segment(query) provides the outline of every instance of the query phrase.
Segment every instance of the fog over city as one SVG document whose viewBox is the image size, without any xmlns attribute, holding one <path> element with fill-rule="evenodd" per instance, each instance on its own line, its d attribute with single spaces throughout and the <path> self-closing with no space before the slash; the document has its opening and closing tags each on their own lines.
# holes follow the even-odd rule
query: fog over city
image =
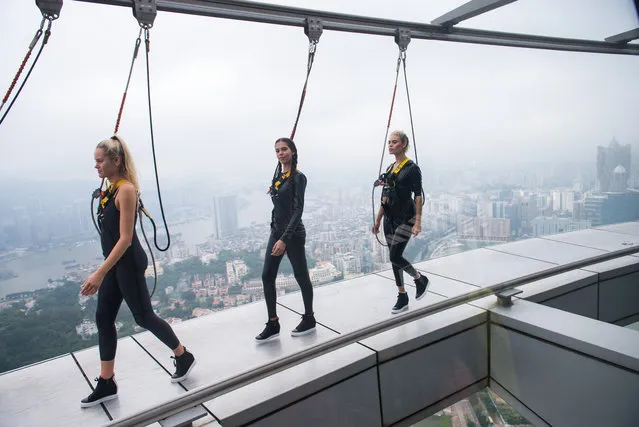
<svg viewBox="0 0 639 427">
<path fill-rule="evenodd" d="M 597 146 L 616 138 L 621 144 L 639 145 L 639 129 L 636 125 L 639 64 L 636 57 L 547 51 L 419 40 L 412 40 L 407 51 L 407 66 L 420 164 L 426 171 L 527 163 L 594 162 Z M 266 182 L 274 168 L 273 141 L 291 132 L 305 75 L 308 41 L 302 29 L 160 12 L 151 31 L 151 84 L 157 154 L 161 177 L 168 183 L 207 180 L 218 188 L 220 178 L 240 184 Z M 97 179 L 93 166 L 93 149 L 98 141 L 112 134 L 139 27 L 129 9 L 68 1 L 53 26 L 51 38 L 19 100 L 0 128 L 4 162 L 0 174 L 3 178 L 42 180 Z M 325 31 L 319 44 L 296 139 L 300 152 L 300 166 L 309 177 L 330 178 L 338 171 L 370 182 L 377 172 L 395 74 L 397 47 L 391 38 Z M 521 1 L 462 23 L 464 27 L 599 40 L 637 26 L 632 1 Z M 142 179 L 153 180 L 143 50 L 135 67 L 119 133 L 131 145 Z M 3 60 L 0 64 L 0 81 L 7 88 L 41 19 L 34 3 L 20 0 L 5 0 L 0 20 Z M 348 13 L 427 22 L 464 2 L 459 0 L 430 2 L 400 1 L 335 2 L 281 1 L 276 3 Z M 410 129 L 405 90 L 401 79 L 391 128 Z"/>
</svg>

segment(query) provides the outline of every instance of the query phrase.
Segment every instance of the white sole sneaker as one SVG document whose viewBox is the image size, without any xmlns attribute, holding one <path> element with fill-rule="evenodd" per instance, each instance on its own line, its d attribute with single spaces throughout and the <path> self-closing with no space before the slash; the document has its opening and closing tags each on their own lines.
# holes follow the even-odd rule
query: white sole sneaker
<svg viewBox="0 0 639 427">
<path fill-rule="evenodd" d="M 192 370 L 196 364 L 197 359 L 194 359 L 194 360 L 187 372 L 181 377 L 175 378 L 171 378 L 171 383 L 177 383 L 186 380 Z"/>
<path fill-rule="evenodd" d="M 424 293 L 418 297 L 415 297 L 415 300 L 418 301 L 422 300 L 426 295 L 428 292 L 429 285 L 427 285 L 425 291 L 424 289 Z"/>
<path fill-rule="evenodd" d="M 102 398 L 92 402 L 81 402 L 81 408 L 89 408 L 114 399 L 118 397 L 118 393 L 112 395 L 106 396 Z"/>
<path fill-rule="evenodd" d="M 265 339 L 260 340 L 256 338 L 255 337 L 255 342 L 259 344 L 260 344 L 272 341 L 279 338 L 279 333 L 277 334 L 275 334 Z"/>
<path fill-rule="evenodd" d="M 314 327 L 305 331 L 300 332 L 296 331 L 295 330 L 291 331 L 291 336 L 295 337 L 302 336 L 315 332 L 316 328 L 317 327 Z"/>
<path fill-rule="evenodd" d="M 397 310 L 398 309 L 392 309 L 391 312 L 393 314 L 398 314 L 402 312 L 407 311 L 409 307 L 409 305 L 407 305 L 403 307 L 402 308 Z"/>
</svg>

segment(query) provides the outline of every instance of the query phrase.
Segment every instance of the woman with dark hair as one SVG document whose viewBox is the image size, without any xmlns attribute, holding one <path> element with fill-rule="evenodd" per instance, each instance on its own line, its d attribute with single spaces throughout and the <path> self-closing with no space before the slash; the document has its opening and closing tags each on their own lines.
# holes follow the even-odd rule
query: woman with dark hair
<svg viewBox="0 0 639 427">
<path fill-rule="evenodd" d="M 117 343 L 115 321 L 123 299 L 130 309 L 137 324 L 151 332 L 172 351 L 176 370 L 171 377 L 171 382 L 185 381 L 195 364 L 195 358 L 180 342 L 169 324 L 157 316 L 153 310 L 144 274 L 148 264 L 148 258 L 141 245 L 135 230 L 136 214 L 139 207 L 139 185 L 136 171 L 130 151 L 121 137 L 114 136 L 98 143 L 94 154 L 95 164 L 99 177 L 107 179 L 110 185 L 101 199 L 98 209 L 98 223 L 104 260 L 103 264 L 87 278 L 81 288 L 81 294 L 86 296 L 98 293 L 96 315 L 100 361 L 100 376 L 96 378 L 97 384 L 92 393 L 81 401 L 81 407 L 91 407 L 117 397 L 118 388 L 114 376 L 114 366 Z"/>
<path fill-rule="evenodd" d="M 265 329 L 254 339 L 259 343 L 268 342 L 279 337 L 280 327 L 276 309 L 276 278 L 282 257 L 286 253 L 292 265 L 295 277 L 301 289 L 305 312 L 299 325 L 291 332 L 291 336 L 298 336 L 305 335 L 314 331 L 316 326 L 312 305 L 313 299 L 313 291 L 308 269 L 305 251 L 305 243 L 306 233 L 302 220 L 304 204 L 304 198 L 307 180 L 304 174 L 297 170 L 298 153 L 294 142 L 288 138 L 279 138 L 275 143 L 275 151 L 278 162 L 269 191 L 273 205 L 271 220 L 271 232 L 267 245 L 262 276 L 264 293 L 268 314 L 268 319 Z"/>
<path fill-rule="evenodd" d="M 417 236 L 421 231 L 422 189 L 422 179 L 420 167 L 405 156 L 409 143 L 408 135 L 401 131 L 393 131 L 390 136 L 388 143 L 388 150 L 390 154 L 395 156 L 395 162 L 388 167 L 384 177 L 381 205 L 372 229 L 373 234 L 379 233 L 382 216 L 384 220 L 384 233 L 389 249 L 389 255 L 398 291 L 397 301 L 391 311 L 394 315 L 408 309 L 408 296 L 404 288 L 403 271 L 407 272 L 414 280 L 416 287 L 416 300 L 420 300 L 425 295 L 429 282 L 428 278 L 422 275 L 402 256 L 411 235 Z"/>
</svg>

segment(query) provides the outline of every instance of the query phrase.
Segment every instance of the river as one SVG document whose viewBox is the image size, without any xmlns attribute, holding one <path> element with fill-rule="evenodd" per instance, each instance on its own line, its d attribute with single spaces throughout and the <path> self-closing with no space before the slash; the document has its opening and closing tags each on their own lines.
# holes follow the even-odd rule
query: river
<svg viewBox="0 0 639 427">
<path fill-rule="evenodd" d="M 43 252 L 27 252 L 21 257 L 5 261 L 0 261 L 0 271 L 10 271 L 16 273 L 17 277 L 5 280 L 0 280 L 0 298 L 12 293 L 24 291 L 30 291 L 46 287 L 48 279 L 56 279 L 73 270 L 66 270 L 64 262 L 69 262 L 65 265 L 84 264 L 98 264 L 102 259 L 98 239 L 53 249 Z M 244 201 L 238 208 L 238 226 L 245 227 L 253 223 L 264 223 L 270 220 L 271 201 L 265 194 L 248 193 L 247 197 L 243 197 Z M 169 226 L 169 231 L 173 234 L 181 233 L 181 239 L 188 246 L 194 247 L 198 244 L 206 242 L 207 238 L 214 233 L 214 222 L 212 218 L 204 218 Z M 150 227 L 147 221 L 145 228 L 150 239 Z M 162 227 L 160 220 L 157 227 Z"/>
</svg>

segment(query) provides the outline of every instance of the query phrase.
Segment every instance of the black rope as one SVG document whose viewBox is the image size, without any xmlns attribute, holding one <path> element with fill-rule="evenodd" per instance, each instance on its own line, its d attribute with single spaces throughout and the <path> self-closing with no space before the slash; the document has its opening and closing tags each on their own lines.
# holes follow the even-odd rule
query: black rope
<svg viewBox="0 0 639 427">
<path fill-rule="evenodd" d="M 144 210 L 140 201 L 139 209 L 140 227 L 142 233 L 147 246 L 149 252 L 151 256 L 154 273 L 154 285 L 151 293 L 150 294 L 150 298 L 152 298 L 156 289 L 158 280 L 156 264 L 153 252 L 144 229 L 143 220 L 143 215 Z M 149 217 L 150 220 L 154 227 L 155 232 L 155 225 L 153 220 Z"/>
<path fill-rule="evenodd" d="M 415 155 L 415 163 L 418 164 L 417 151 L 417 143 L 416 145 L 414 126 L 410 96 L 409 88 L 406 71 L 406 56 L 405 53 L 401 59 L 403 64 L 403 71 L 405 82 L 408 105 L 412 137 Z"/>
<path fill-rule="evenodd" d="M 373 187 L 371 197 L 372 204 L 373 218 L 373 224 L 375 223 L 376 219 L 376 214 L 375 210 L 374 197 L 375 187 Z M 387 247 L 389 246 L 388 244 L 384 244 L 379 238 L 379 231 L 378 229 L 378 233 L 374 233 L 375 236 L 379 244 L 383 246 Z M 382 224 L 380 224 L 381 228 Z"/>
<path fill-rule="evenodd" d="M 101 235 L 101 232 L 98 226 L 97 222 L 95 218 L 94 203 L 95 200 L 99 198 L 101 194 L 101 190 L 104 183 L 104 179 L 103 179 L 100 187 L 98 188 L 92 193 L 90 206 L 91 214 L 92 221 L 96 230 L 99 235 Z"/>
<path fill-rule="evenodd" d="M 403 65 L 403 70 L 405 82 L 407 98 L 409 111 L 412 139 L 414 148 L 415 158 L 415 164 L 419 165 L 417 154 L 417 146 L 415 137 L 414 124 L 411 105 L 409 88 L 406 71 L 406 55 L 404 55 L 402 59 Z M 424 191 L 422 185 L 421 197 L 422 195 L 422 207 L 425 203 L 425 196 Z"/>
<path fill-rule="evenodd" d="M 145 43 L 146 47 L 145 51 L 146 62 L 147 94 L 149 115 L 150 131 L 152 148 L 153 160 L 155 175 L 156 185 L 160 208 L 164 227 L 166 231 L 167 241 L 166 247 L 162 248 L 158 245 L 157 238 L 157 232 L 154 233 L 154 242 L 155 246 L 159 251 L 163 252 L 169 249 L 171 241 L 162 201 L 157 166 L 154 138 L 151 96 L 150 81 L 149 58 L 150 43 L 149 30 L 145 29 L 144 31 L 145 35 Z M 156 231 L 155 224 L 153 223 L 155 232 Z"/>
<path fill-rule="evenodd" d="M 314 60 L 317 45 L 318 41 L 309 41 L 309 51 L 307 63 L 307 72 L 305 81 L 301 95 L 297 114 L 296 118 L 291 134 L 290 139 L 294 141 L 294 138 L 300 117 L 303 106 L 305 99 L 308 83 Z"/>
<path fill-rule="evenodd" d="M 39 58 L 42 53 L 44 48 L 47 43 L 51 33 L 52 20 L 47 18 L 48 24 L 46 31 L 45 29 L 43 40 L 39 50 L 34 60 L 18 90 L 12 100 L 7 109 L 0 120 L 0 125 L 1 125 L 12 108 L 17 99 L 25 85 L 34 68 L 37 63 Z"/>
</svg>

